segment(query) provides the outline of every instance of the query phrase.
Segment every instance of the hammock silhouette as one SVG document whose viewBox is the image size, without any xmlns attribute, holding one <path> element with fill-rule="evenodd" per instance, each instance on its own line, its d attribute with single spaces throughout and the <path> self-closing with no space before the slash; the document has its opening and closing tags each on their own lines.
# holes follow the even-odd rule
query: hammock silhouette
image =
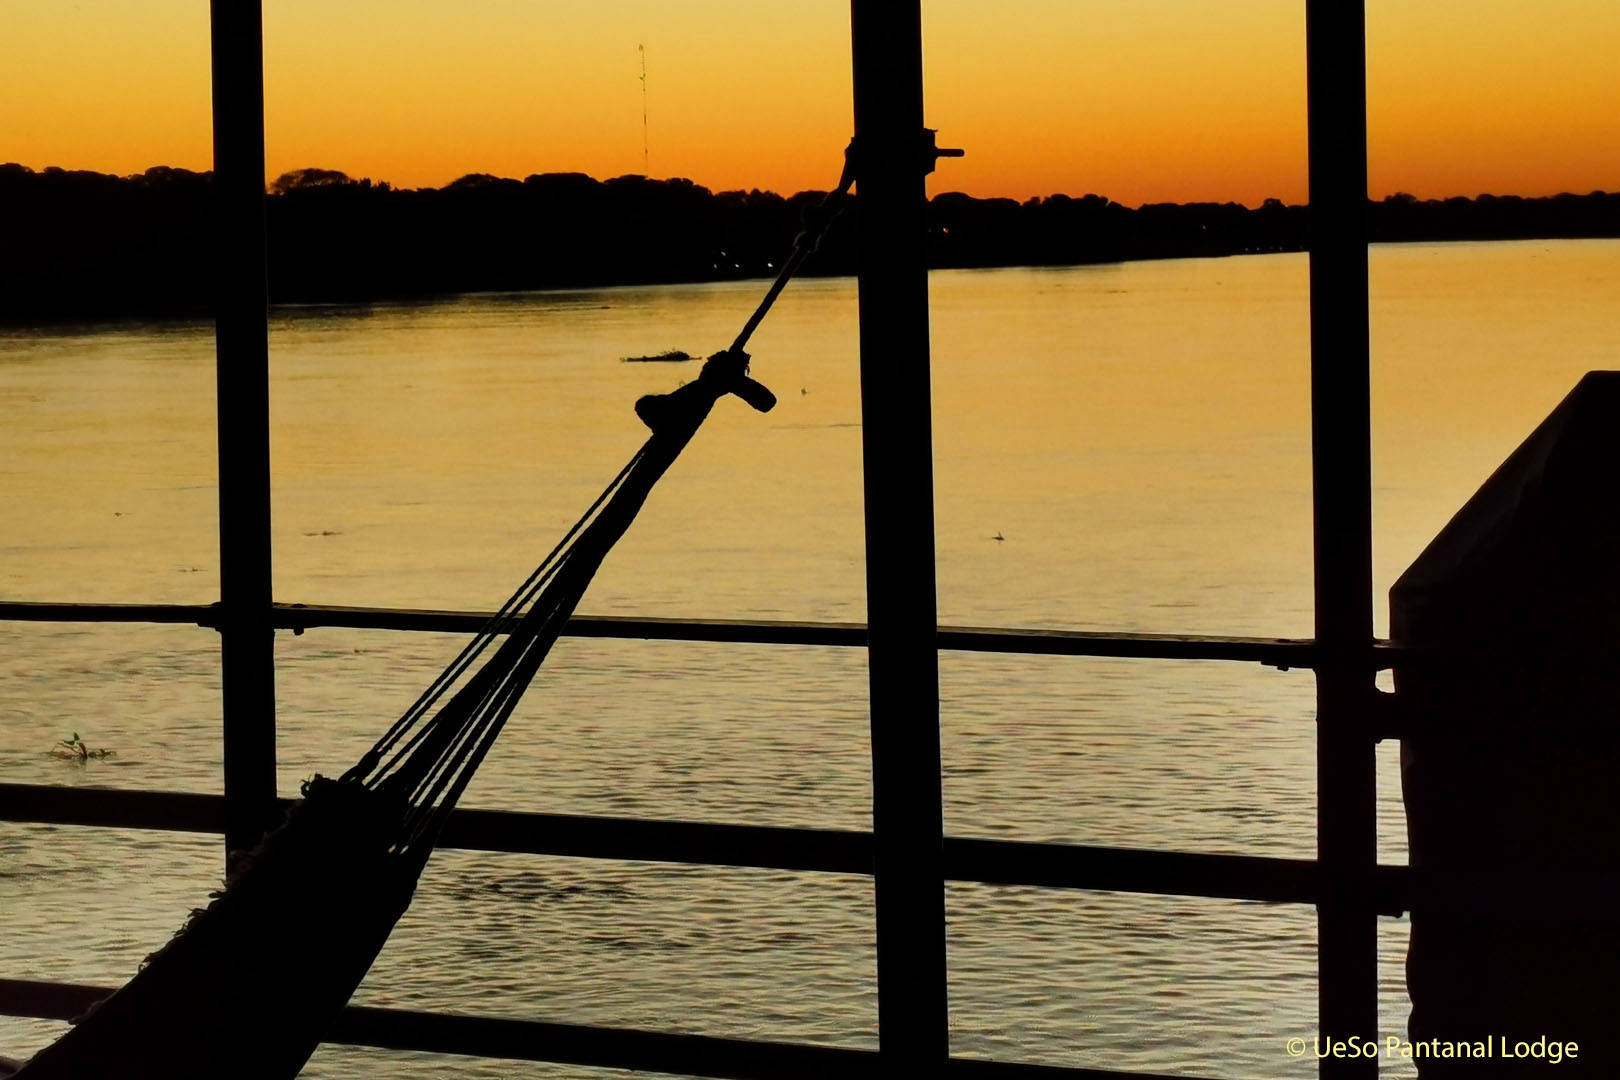
<svg viewBox="0 0 1620 1080">
<path fill-rule="evenodd" d="M 734 393 L 762 412 L 775 406 L 775 395 L 748 376 L 747 340 L 804 259 L 814 251 L 854 180 L 849 156 L 839 186 L 813 211 L 782 270 L 731 347 L 710 357 L 697 379 L 669 394 L 642 397 L 634 409 L 652 433 L 612 482 L 502 607 L 377 743 L 339 779 L 313 778 L 280 827 L 234 867 L 224 886 L 125 986 L 90 1010 L 68 1033 L 33 1057 L 16 1075 L 23 1080 L 136 1080 L 227 1075 L 252 1080 L 295 1077 L 371 965 L 411 900 L 417 880 L 450 813 L 563 629 L 606 555 L 629 527 L 655 485 L 694 435 L 720 397 Z"/>
</svg>

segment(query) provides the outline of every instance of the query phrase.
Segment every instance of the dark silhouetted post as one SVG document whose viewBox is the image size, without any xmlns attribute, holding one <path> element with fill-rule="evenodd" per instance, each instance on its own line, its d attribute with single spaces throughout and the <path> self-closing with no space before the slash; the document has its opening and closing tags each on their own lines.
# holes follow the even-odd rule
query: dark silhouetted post
<svg viewBox="0 0 1620 1080">
<path fill-rule="evenodd" d="M 1620 372 L 1590 373 L 1463 507 L 1391 589 L 1392 632 L 1397 643 L 1429 657 L 1396 668 L 1396 689 L 1403 710 L 1402 773 L 1414 876 L 1408 976 L 1412 1039 L 1471 1043 L 1492 1040 L 1493 1061 L 1435 1059 L 1419 1062 L 1419 1075 L 1427 1078 L 1536 1076 L 1609 1077 L 1620 1075 L 1613 1028 L 1620 1011 L 1620 845 L 1620 802 L 1613 793 L 1620 764 L 1620 559 L 1620 502 L 1613 479 L 1620 470 Z"/>
<path fill-rule="evenodd" d="M 852 24 L 859 237 L 859 294 L 875 849 L 875 878 L 880 1047 L 892 1075 L 938 1076 L 949 1050 L 946 986 L 939 717 L 934 558 L 928 299 L 925 261 L 925 175 L 932 165 L 923 120 L 920 13 L 918 0 L 853 0 Z"/>
<path fill-rule="evenodd" d="M 265 239 L 262 29 L 260 0 L 212 0 L 211 21 L 215 197 L 217 202 L 216 305 L 224 783 L 227 852 L 250 848 L 270 825 L 276 789 L 270 511 L 266 244 Z"/>
<path fill-rule="evenodd" d="M 1363 0 L 1307 0 L 1313 466 L 1316 634 L 1322 659 L 1318 668 L 1318 852 L 1324 891 L 1319 908 L 1319 992 L 1321 1033 L 1332 1039 L 1377 1039 L 1377 919 L 1365 889 L 1376 861 L 1375 743 L 1370 725 L 1375 688 L 1370 658 L 1372 639 L 1370 413 L 1368 304 L 1365 19 Z M 1326 1057 L 1320 1071 L 1324 1077 L 1373 1077 L 1379 1071 L 1376 1057 Z"/>
</svg>

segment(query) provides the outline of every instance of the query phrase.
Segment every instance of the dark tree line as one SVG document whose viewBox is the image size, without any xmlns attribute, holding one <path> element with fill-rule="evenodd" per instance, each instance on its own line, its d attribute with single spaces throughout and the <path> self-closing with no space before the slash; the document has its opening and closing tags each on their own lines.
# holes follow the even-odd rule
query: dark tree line
<svg viewBox="0 0 1620 1080">
<path fill-rule="evenodd" d="M 533 175 L 520 181 L 475 173 L 438 189 L 403 190 L 327 170 L 307 169 L 283 175 L 271 186 L 266 205 L 272 302 L 358 301 L 467 292 L 716 280 L 770 275 L 787 253 L 807 209 L 822 193 L 712 192 L 687 180 L 625 176 L 601 182 L 579 173 Z M 0 320 L 12 323 L 115 316 L 207 314 L 211 300 L 211 175 L 162 167 L 128 177 L 0 164 L 0 220 L 5 221 L 6 258 L 0 261 Z M 1017 200 L 936 195 L 930 206 L 930 261 L 936 267 L 1077 264 L 1138 259 L 1296 251 L 1306 244 L 1307 210 L 1272 199 L 1255 210 L 1235 203 L 1154 204 L 1132 209 L 1095 195 Z M 1544 198 L 1492 197 L 1423 201 L 1401 194 L 1369 205 L 1373 238 L 1384 241 L 1620 236 L 1620 196 L 1601 193 Z M 853 215 L 839 218 L 805 272 L 840 275 L 854 272 Z"/>
</svg>

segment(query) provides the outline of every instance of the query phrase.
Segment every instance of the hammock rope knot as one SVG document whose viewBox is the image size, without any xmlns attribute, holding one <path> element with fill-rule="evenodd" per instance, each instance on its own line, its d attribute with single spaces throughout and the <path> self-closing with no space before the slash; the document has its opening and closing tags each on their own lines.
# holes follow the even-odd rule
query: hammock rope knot
<svg viewBox="0 0 1620 1080">
<path fill-rule="evenodd" d="M 696 428 L 720 397 L 733 393 L 759 412 L 769 412 L 778 401 L 771 391 L 748 375 L 749 355 L 733 347 L 709 356 L 697 380 L 669 393 L 643 396 L 635 402 L 635 413 L 654 434 L 676 426 Z"/>
</svg>

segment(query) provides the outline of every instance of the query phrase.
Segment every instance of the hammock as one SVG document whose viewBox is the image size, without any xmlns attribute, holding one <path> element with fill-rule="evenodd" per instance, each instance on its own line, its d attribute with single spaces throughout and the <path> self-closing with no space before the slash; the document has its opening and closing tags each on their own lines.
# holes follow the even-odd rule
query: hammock
<svg viewBox="0 0 1620 1080">
<path fill-rule="evenodd" d="M 444 823 L 568 621 L 598 567 L 721 396 L 734 393 L 762 412 L 775 406 L 772 392 L 749 377 L 746 343 L 793 273 L 816 248 L 854 180 L 848 154 L 839 186 L 812 211 L 789 259 L 731 347 L 709 358 L 697 380 L 668 394 L 642 397 L 634 408 L 652 434 L 595 502 L 476 636 L 364 756 L 338 780 L 312 778 L 280 827 L 235 866 L 224 887 L 125 986 L 89 1011 L 67 1034 L 32 1058 L 17 1075 L 24 1080 L 129 1080 L 230 1075 L 248 1080 L 286 1080 L 297 1075 L 369 968 L 405 909 Z"/>
</svg>

